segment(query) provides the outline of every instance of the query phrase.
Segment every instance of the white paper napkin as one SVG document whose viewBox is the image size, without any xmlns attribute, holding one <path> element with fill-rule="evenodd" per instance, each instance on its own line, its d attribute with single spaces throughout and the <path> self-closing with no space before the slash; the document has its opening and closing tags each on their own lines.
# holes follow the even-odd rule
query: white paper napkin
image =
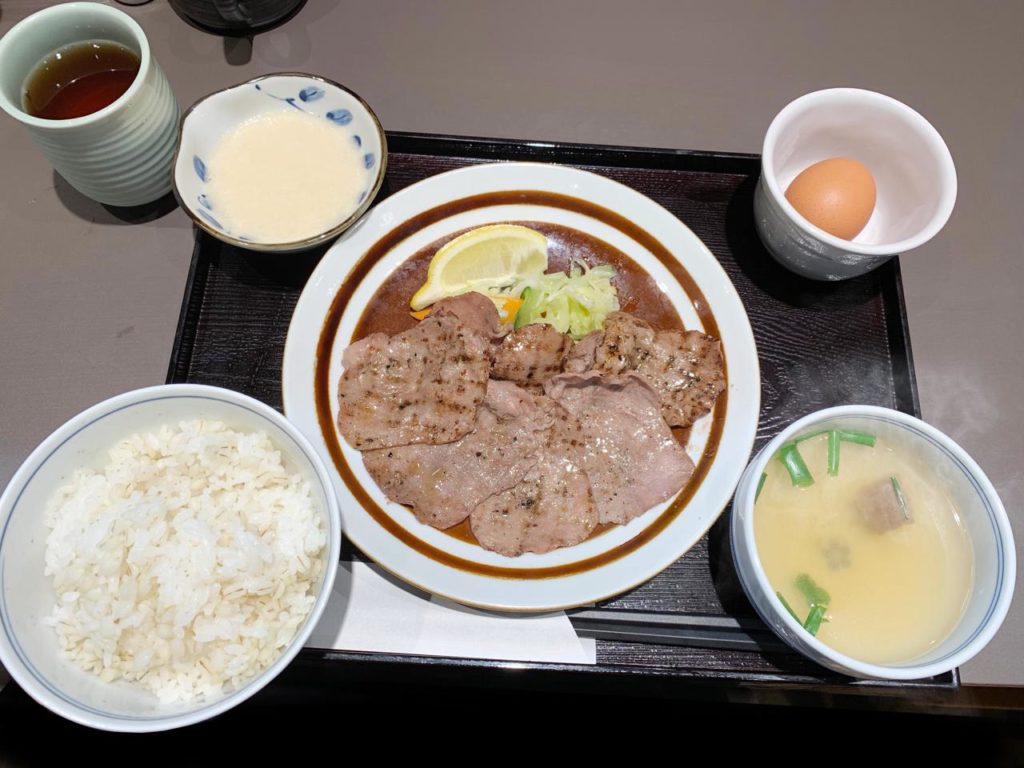
<svg viewBox="0 0 1024 768">
<path fill-rule="evenodd" d="M 593 641 L 579 639 L 564 612 L 523 615 L 486 612 L 458 605 L 411 588 L 375 566 L 356 562 L 339 564 L 333 592 L 324 613 L 307 642 L 308 647 L 407 654 L 518 661 L 535 661 L 589 664 L 596 664 L 596 647 Z"/>
</svg>

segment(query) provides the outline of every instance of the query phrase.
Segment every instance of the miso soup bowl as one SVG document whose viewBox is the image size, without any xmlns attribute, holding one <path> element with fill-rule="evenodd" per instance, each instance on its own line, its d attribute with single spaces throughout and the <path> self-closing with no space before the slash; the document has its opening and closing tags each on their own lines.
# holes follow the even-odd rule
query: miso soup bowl
<svg viewBox="0 0 1024 768">
<path fill-rule="evenodd" d="M 179 145 L 173 168 L 173 189 L 183 209 L 200 229 L 229 244 L 255 251 L 287 253 L 309 249 L 334 238 L 354 225 L 369 208 L 383 183 L 387 162 L 387 146 L 385 133 L 375 113 L 359 95 L 339 83 L 311 74 L 286 72 L 262 76 L 213 93 L 194 103 L 183 115 L 179 128 Z M 209 193 L 208 181 L 219 172 L 211 156 L 226 137 L 243 124 L 276 112 L 288 112 L 297 110 L 329 123 L 357 148 L 367 171 L 365 183 L 354 208 L 338 210 L 335 220 L 322 230 L 297 241 L 277 242 L 262 239 L 253 233 L 234 229 L 222 214 L 224 202 Z M 271 195 L 275 191 L 269 179 L 261 193 Z"/>
<path fill-rule="evenodd" d="M 982 470 L 960 446 L 938 430 L 916 418 L 894 410 L 872 406 L 853 405 L 824 409 L 798 420 L 765 445 L 747 467 L 740 480 L 734 500 L 730 530 L 733 555 L 740 582 L 759 615 L 783 641 L 812 660 L 838 672 L 860 678 L 907 680 L 925 678 L 945 673 L 967 662 L 985 647 L 998 630 L 1007 614 L 1014 590 L 1016 562 L 1013 538 L 1007 514 L 994 488 Z M 921 656 L 899 664 L 876 665 L 842 654 L 808 633 L 788 612 L 778 598 L 763 569 L 755 538 L 755 498 L 759 481 L 767 465 L 784 443 L 805 434 L 831 428 L 853 429 L 883 436 L 891 443 L 908 447 L 932 467 L 937 482 L 944 483 L 970 536 L 974 559 L 974 582 L 964 613 L 952 633 Z"/>
</svg>

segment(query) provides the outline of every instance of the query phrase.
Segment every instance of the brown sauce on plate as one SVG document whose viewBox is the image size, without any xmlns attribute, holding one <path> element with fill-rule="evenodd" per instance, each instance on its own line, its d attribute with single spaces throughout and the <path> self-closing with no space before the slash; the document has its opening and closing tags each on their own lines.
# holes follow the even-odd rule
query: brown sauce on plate
<svg viewBox="0 0 1024 768">
<path fill-rule="evenodd" d="M 556 224 L 528 221 L 506 222 L 527 227 L 546 234 L 549 242 L 549 273 L 568 272 L 572 259 L 584 260 L 590 267 L 610 263 L 618 272 L 612 282 L 617 289 L 622 310 L 642 318 L 660 330 L 683 329 L 683 325 L 675 308 L 651 277 L 630 258 L 615 247 L 589 234 Z M 394 334 L 412 327 L 418 322 L 410 316 L 409 300 L 425 280 L 430 260 L 439 248 L 469 229 L 455 232 L 426 246 L 404 262 L 378 289 L 366 307 L 355 329 L 353 341 L 376 332 Z"/>
<path fill-rule="evenodd" d="M 514 191 L 473 196 L 434 208 L 400 225 L 377 242 L 362 258 L 335 297 L 319 338 L 315 376 L 316 404 L 321 431 L 340 476 L 359 503 L 384 528 L 414 549 L 446 565 L 475 573 L 514 578 L 551 578 L 593 569 L 629 553 L 661 532 L 682 510 L 699 487 L 715 455 L 725 421 L 727 390 L 721 394 L 715 408 L 708 443 L 688 484 L 654 523 L 633 539 L 595 557 L 556 567 L 527 569 L 490 566 L 466 560 L 433 547 L 402 528 L 369 497 L 348 466 L 338 441 L 328 396 L 338 382 L 329 381 L 330 357 L 341 316 L 356 288 L 370 269 L 397 244 L 423 227 L 463 211 L 493 205 L 528 203 L 564 208 L 591 216 L 619 229 L 648 249 L 666 266 L 687 293 L 707 333 L 718 338 L 718 327 L 702 293 L 685 269 L 660 242 L 622 216 L 587 201 L 546 192 Z M 589 234 L 560 225 L 522 220 L 514 222 L 543 232 L 549 238 L 549 271 L 567 271 L 573 258 L 585 260 L 589 265 L 610 264 L 618 271 L 614 280 L 622 310 L 640 317 L 659 330 L 683 329 L 683 324 L 674 306 L 653 280 L 637 263 L 613 246 Z M 437 249 L 466 230 L 459 230 L 427 246 L 406 260 L 385 280 L 364 309 L 348 344 L 375 332 L 394 334 L 412 327 L 417 321 L 409 315 L 409 300 L 424 281 L 429 261 Z M 467 521 L 444 532 L 476 545 Z M 690 430 L 675 429 L 674 434 L 684 447 Z M 615 525 L 601 525 L 591 536 L 597 536 Z"/>
</svg>

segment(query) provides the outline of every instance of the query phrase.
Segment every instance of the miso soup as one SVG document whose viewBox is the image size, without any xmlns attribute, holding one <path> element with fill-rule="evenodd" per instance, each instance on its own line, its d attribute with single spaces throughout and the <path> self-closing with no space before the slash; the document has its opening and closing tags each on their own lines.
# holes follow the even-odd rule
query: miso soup
<svg viewBox="0 0 1024 768">
<path fill-rule="evenodd" d="M 973 557 L 969 536 L 945 488 L 918 456 L 882 437 L 856 432 L 833 431 L 799 439 L 786 445 L 769 462 L 755 506 L 754 529 L 759 556 L 771 584 L 804 627 L 835 650 L 868 663 L 889 664 L 908 661 L 922 655 L 952 632 L 965 608 L 973 581 Z"/>
</svg>

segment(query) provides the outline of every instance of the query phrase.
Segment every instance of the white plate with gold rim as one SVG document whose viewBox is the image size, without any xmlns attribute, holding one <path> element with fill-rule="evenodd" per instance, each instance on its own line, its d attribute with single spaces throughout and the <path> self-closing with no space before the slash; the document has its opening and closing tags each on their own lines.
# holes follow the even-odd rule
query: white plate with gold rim
<svg viewBox="0 0 1024 768">
<path fill-rule="evenodd" d="M 539 611 L 583 605 L 619 594 L 648 580 L 688 551 L 703 535 L 727 505 L 752 449 L 759 412 L 760 382 L 756 348 L 747 315 L 731 281 L 705 245 L 673 214 L 638 192 L 606 178 L 570 167 L 529 163 L 507 163 L 458 169 L 425 179 L 384 200 L 327 252 L 305 287 L 292 318 L 285 349 L 282 384 L 285 414 L 307 437 L 329 466 L 339 498 L 345 535 L 379 565 L 416 587 L 466 604 L 500 610 Z M 686 327 L 719 336 L 727 363 L 728 386 L 713 412 L 693 427 L 686 448 L 698 467 L 691 481 L 676 498 L 657 506 L 624 526 L 613 526 L 578 545 L 546 553 L 509 558 L 487 551 L 468 539 L 420 524 L 409 509 L 389 501 L 365 471 L 360 452 L 347 444 L 336 427 L 337 383 L 342 371 L 341 358 L 379 287 L 414 254 L 461 231 L 497 222 L 538 222 L 581 232 L 626 255 L 652 278 L 660 301 L 669 301 Z"/>
</svg>

